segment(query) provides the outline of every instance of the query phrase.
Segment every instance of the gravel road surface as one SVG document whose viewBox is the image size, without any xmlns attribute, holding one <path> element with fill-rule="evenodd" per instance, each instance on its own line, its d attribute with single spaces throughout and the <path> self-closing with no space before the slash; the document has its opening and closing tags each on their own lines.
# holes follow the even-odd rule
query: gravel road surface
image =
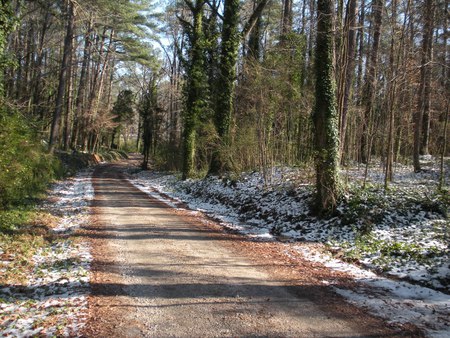
<svg viewBox="0 0 450 338">
<path fill-rule="evenodd" d="M 94 258 L 93 295 L 90 299 L 90 319 L 84 335 L 99 337 L 324 337 L 385 337 L 416 336 L 408 330 L 390 327 L 383 322 L 344 302 L 327 287 L 311 277 L 311 267 L 303 271 L 272 251 L 282 250 L 282 244 L 255 243 L 235 234 L 224 233 L 216 226 L 198 216 L 176 210 L 134 188 L 122 175 L 125 164 L 101 165 L 96 169 L 93 180 L 95 191 L 94 212 L 96 223 L 89 232 L 93 242 Z"/>
</svg>

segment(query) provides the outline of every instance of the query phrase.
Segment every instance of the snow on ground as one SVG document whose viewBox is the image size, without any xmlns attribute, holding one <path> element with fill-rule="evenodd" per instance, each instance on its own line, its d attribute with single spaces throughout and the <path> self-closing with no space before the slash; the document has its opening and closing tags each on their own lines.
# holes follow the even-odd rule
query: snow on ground
<svg viewBox="0 0 450 338">
<path fill-rule="evenodd" d="M 411 323 L 425 330 L 429 337 L 442 338 L 449 336 L 450 328 L 450 298 L 447 294 L 424 287 L 406 282 L 392 280 L 379 276 L 372 272 L 333 258 L 329 255 L 313 251 L 309 248 L 296 244 L 295 249 L 302 253 L 309 260 L 321 263 L 334 270 L 346 272 L 359 282 L 357 288 L 352 290 L 334 287 L 336 292 L 358 306 L 366 308 L 370 312 L 387 320 L 391 323 Z"/>
<path fill-rule="evenodd" d="M 89 269 L 92 258 L 88 244 L 79 240 L 74 240 L 67 236 L 60 236 L 56 240 L 48 243 L 36 252 L 32 258 L 34 267 L 32 272 L 28 275 L 26 283 L 19 285 L 0 285 L 0 336 L 5 337 L 58 336 L 76 336 L 79 329 L 85 325 L 85 311 L 87 307 L 87 297 L 89 290 Z M 52 230 L 57 234 L 68 235 L 88 221 L 88 208 L 93 196 L 93 188 L 91 182 L 92 170 L 84 170 L 73 178 L 53 185 L 49 197 L 56 201 L 43 206 L 43 209 L 61 217 L 58 226 Z"/>
<path fill-rule="evenodd" d="M 431 336 L 447 336 L 450 329 L 450 224 L 448 218 L 448 204 L 435 194 L 437 180 L 439 173 L 430 162 L 423 173 L 415 174 L 409 166 L 396 165 L 394 179 L 388 192 L 383 190 L 383 167 L 374 166 L 370 167 L 366 189 L 360 188 L 365 168 L 354 167 L 341 172 L 348 185 L 346 198 L 340 205 L 335 215 L 327 219 L 318 219 L 310 211 L 313 195 L 313 188 L 305 177 L 311 174 L 289 168 L 273 168 L 269 184 L 258 172 L 248 173 L 235 178 L 225 178 L 209 177 L 202 180 L 181 181 L 174 175 L 142 171 L 130 171 L 130 182 L 143 191 L 173 206 L 183 202 L 192 210 L 201 211 L 221 221 L 222 225 L 260 240 L 272 240 L 276 238 L 298 243 L 305 241 L 319 242 L 338 256 L 357 262 L 367 270 L 330 258 L 319 258 L 329 267 L 350 272 L 363 285 L 359 291 L 337 290 L 340 294 L 380 315 L 397 322 L 412 322 L 427 330 Z M 300 244 L 297 249 L 307 258 L 314 261 L 318 259 L 318 253 L 303 250 Z M 381 277 L 370 271 L 382 272 L 405 281 L 395 281 Z M 364 288 L 371 289 L 370 293 L 365 292 Z"/>
</svg>

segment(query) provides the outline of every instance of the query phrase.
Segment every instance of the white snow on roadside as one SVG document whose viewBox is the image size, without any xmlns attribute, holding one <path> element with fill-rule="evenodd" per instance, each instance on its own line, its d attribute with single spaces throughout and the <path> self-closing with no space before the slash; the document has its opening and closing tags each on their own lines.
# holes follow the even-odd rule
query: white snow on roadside
<svg viewBox="0 0 450 338">
<path fill-rule="evenodd" d="M 86 242 L 71 239 L 64 235 L 37 252 L 33 257 L 34 270 L 28 277 L 26 285 L 3 285 L 0 289 L 0 297 L 3 301 L 0 305 L 0 336 L 5 337 L 13 337 L 50 336 L 60 335 L 74 337 L 85 324 L 87 304 L 87 296 L 89 292 L 89 270 L 92 259 L 89 246 Z M 53 185 L 49 194 L 50 198 L 57 199 L 53 203 L 45 205 L 42 208 L 56 214 L 62 218 L 54 230 L 56 234 L 70 234 L 88 221 L 88 208 L 93 196 L 93 188 L 91 182 L 92 170 L 84 170 L 72 178 Z"/>
<path fill-rule="evenodd" d="M 149 177 L 153 177 L 154 173 L 145 172 L 141 172 L 138 178 L 129 178 L 128 181 L 140 190 L 174 208 L 178 208 L 179 203 L 185 203 L 191 211 L 204 213 L 219 221 L 222 226 L 228 229 L 236 231 L 247 235 L 253 238 L 261 240 L 273 240 L 274 236 L 270 233 L 268 228 L 255 226 L 259 221 L 257 220 L 244 222 L 239 222 L 239 214 L 225 205 L 218 203 L 211 203 L 207 201 L 192 197 L 191 195 L 178 190 L 176 191 L 170 188 L 172 184 L 176 181 L 175 177 L 171 175 L 158 176 L 158 179 L 149 181 Z M 170 197 L 168 198 L 161 195 L 161 193 Z M 150 175 L 143 178 L 142 175 Z"/>
<path fill-rule="evenodd" d="M 334 287 L 336 292 L 358 306 L 366 308 L 372 313 L 393 323 L 411 323 L 425 330 L 430 337 L 448 337 L 450 330 L 450 296 L 446 294 L 431 289 L 401 281 L 397 281 L 378 276 L 373 272 L 361 269 L 355 266 L 333 258 L 326 254 L 320 253 L 304 246 L 297 245 L 293 247 L 310 261 L 317 262 L 337 271 L 343 271 L 351 275 L 358 283 L 358 287 L 353 290 Z"/>
<path fill-rule="evenodd" d="M 135 187 L 150 196 L 174 208 L 177 208 L 176 204 L 174 203 L 169 199 L 164 197 L 156 191 L 153 187 L 149 187 L 144 184 L 142 184 L 138 181 L 134 180 L 129 180 Z"/>
<path fill-rule="evenodd" d="M 94 191 L 91 182 L 92 169 L 88 169 L 79 172 L 74 178 L 66 180 L 56 184 L 52 188 L 53 195 L 57 198 L 57 202 L 44 206 L 49 210 L 62 216 L 61 221 L 55 229 L 52 229 L 57 233 L 65 233 L 72 232 L 81 226 L 86 223 L 88 215 L 87 208 L 94 195 Z"/>
<path fill-rule="evenodd" d="M 375 186 L 356 196 L 348 196 L 357 211 L 354 218 L 348 205 L 340 205 L 340 215 L 324 220 L 318 219 L 309 213 L 309 204 L 312 198 L 312 188 L 302 180 L 301 174 L 293 169 L 275 169 L 271 187 L 267 187 L 259 173 L 244 174 L 237 180 L 209 177 L 202 180 L 181 181 L 173 175 L 142 171 L 129 173 L 129 181 L 144 192 L 151 191 L 152 196 L 159 198 L 157 192 L 170 197 L 161 199 L 175 208 L 181 201 L 194 211 L 201 211 L 218 220 L 223 226 L 261 240 L 273 240 L 277 238 L 293 242 L 300 240 L 323 243 L 343 252 L 353 250 L 359 234 L 367 225 L 360 221 L 359 214 L 363 214 L 369 220 L 374 243 L 388 252 L 396 250 L 388 262 L 383 252 L 362 252 L 361 263 L 376 270 L 382 268 L 398 278 L 404 278 L 440 289 L 450 291 L 449 221 L 436 209 L 439 205 L 432 197 L 438 175 L 437 170 L 430 170 L 414 175 L 410 167 L 397 165 L 392 190 L 386 193 L 376 187 L 383 179 L 382 170 L 371 168 L 368 182 Z M 294 245 L 309 260 L 319 262 L 333 269 L 346 272 L 353 276 L 361 287 L 355 290 L 336 289 L 337 292 L 351 301 L 390 321 L 401 323 L 412 323 L 425 330 L 432 337 L 448 337 L 450 330 L 450 295 L 405 281 L 396 281 L 378 276 L 374 273 L 306 249 L 298 242 Z M 362 176 L 363 167 L 345 171 L 346 178 L 358 185 Z M 408 255 L 410 251 L 425 258 L 420 260 Z M 417 197 L 425 199 L 425 206 L 416 201 Z"/>
</svg>

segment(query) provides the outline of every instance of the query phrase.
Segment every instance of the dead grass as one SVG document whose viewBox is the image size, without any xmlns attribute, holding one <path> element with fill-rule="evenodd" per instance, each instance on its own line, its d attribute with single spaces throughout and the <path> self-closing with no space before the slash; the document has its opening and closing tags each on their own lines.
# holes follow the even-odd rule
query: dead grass
<svg viewBox="0 0 450 338">
<path fill-rule="evenodd" d="M 32 258 L 38 251 L 50 246 L 56 238 L 50 230 L 56 226 L 58 218 L 48 213 L 39 211 L 32 215 L 27 223 L 21 226 L 15 230 L 7 233 L 0 233 L 0 271 L 2 276 L 0 281 L 3 285 L 7 284 L 12 285 L 24 285 L 29 275 L 33 273 L 34 265 Z"/>
</svg>

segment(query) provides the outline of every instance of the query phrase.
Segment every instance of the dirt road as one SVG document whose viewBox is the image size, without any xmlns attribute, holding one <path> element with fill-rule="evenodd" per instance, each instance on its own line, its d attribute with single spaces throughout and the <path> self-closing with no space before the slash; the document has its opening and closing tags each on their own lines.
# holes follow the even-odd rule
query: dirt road
<svg viewBox="0 0 450 338">
<path fill-rule="evenodd" d="M 383 322 L 345 303 L 311 276 L 310 270 L 303 271 L 278 252 L 276 244 L 252 243 L 237 235 L 224 233 L 213 225 L 209 225 L 194 216 L 173 209 L 139 191 L 122 178 L 120 165 L 103 165 L 96 170 L 94 176 L 95 199 L 94 206 L 97 222 L 89 234 L 93 237 L 94 257 L 93 295 L 90 300 L 90 322 L 84 335 L 100 337 L 321 337 L 380 337 L 411 336 L 411 332 L 390 328 Z"/>
</svg>

